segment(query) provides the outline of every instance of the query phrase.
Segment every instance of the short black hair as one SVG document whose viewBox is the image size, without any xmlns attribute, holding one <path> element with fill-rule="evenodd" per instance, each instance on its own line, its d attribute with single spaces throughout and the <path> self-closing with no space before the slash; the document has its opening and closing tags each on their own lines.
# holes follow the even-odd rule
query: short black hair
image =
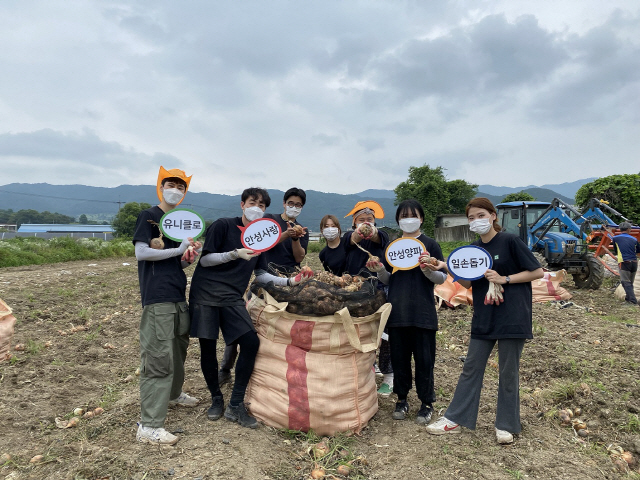
<svg viewBox="0 0 640 480">
<path fill-rule="evenodd" d="M 167 177 L 162 180 L 161 184 L 163 187 L 165 183 L 170 181 L 171 182 L 181 184 L 187 189 L 187 183 L 183 180 L 177 177 Z"/>
<path fill-rule="evenodd" d="M 294 187 L 287 190 L 284 195 L 283 201 L 286 202 L 290 197 L 294 196 L 298 196 L 301 198 L 303 206 L 305 205 L 306 201 L 306 195 L 305 191 L 299 188 Z"/>
<path fill-rule="evenodd" d="M 262 199 L 266 207 L 270 207 L 271 200 L 269 194 L 266 189 L 261 188 L 257 187 L 252 187 L 244 190 L 241 197 L 242 202 L 246 202 L 249 198 L 253 198 L 257 200 Z"/>
<path fill-rule="evenodd" d="M 408 212 L 409 211 L 416 214 L 424 220 L 425 217 L 423 208 L 417 200 L 413 199 L 408 199 L 403 201 L 399 204 L 397 209 L 395 218 L 397 223 L 399 224 L 400 215 L 404 212 Z"/>
</svg>

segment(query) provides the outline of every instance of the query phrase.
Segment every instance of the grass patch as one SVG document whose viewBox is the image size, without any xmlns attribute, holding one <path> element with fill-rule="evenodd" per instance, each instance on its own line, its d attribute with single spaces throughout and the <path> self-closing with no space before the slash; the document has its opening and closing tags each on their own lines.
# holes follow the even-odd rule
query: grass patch
<svg viewBox="0 0 640 480">
<path fill-rule="evenodd" d="M 341 433 L 331 437 L 321 437 L 312 431 L 304 432 L 294 430 L 282 429 L 277 432 L 286 439 L 284 443 L 301 443 L 306 449 L 305 455 L 296 455 L 304 465 L 300 465 L 301 469 L 297 474 L 304 473 L 309 474 L 314 469 L 323 469 L 328 478 L 337 475 L 343 479 L 344 469 L 349 469 L 348 477 L 352 479 L 361 480 L 368 478 L 363 468 L 367 463 L 365 458 L 354 453 L 353 449 L 357 442 L 355 438 Z M 269 474 L 282 473 L 275 470 Z M 295 445 L 296 450 L 299 451 L 299 445 Z"/>
<path fill-rule="evenodd" d="M 82 238 L 60 237 L 48 239 L 33 237 L 16 237 L 14 238 L 0 241 L 0 268 L 14 266 L 35 265 L 80 260 L 90 260 L 113 257 L 134 256 L 134 247 L 130 239 L 120 238 L 108 241 L 97 238 Z"/>
<path fill-rule="evenodd" d="M 104 388 L 104 392 L 100 400 L 99 406 L 105 409 L 107 409 L 119 399 L 121 395 L 121 393 L 116 384 L 107 384 Z"/>
<path fill-rule="evenodd" d="M 620 426 L 620 429 L 629 433 L 640 433 L 640 417 L 636 414 L 628 414 L 628 418 L 626 423 Z"/>
<path fill-rule="evenodd" d="M 553 386 L 546 394 L 549 398 L 555 402 L 559 402 L 564 401 L 571 399 L 575 397 L 578 386 L 573 382 L 567 382 L 563 383 L 559 383 Z"/>
</svg>

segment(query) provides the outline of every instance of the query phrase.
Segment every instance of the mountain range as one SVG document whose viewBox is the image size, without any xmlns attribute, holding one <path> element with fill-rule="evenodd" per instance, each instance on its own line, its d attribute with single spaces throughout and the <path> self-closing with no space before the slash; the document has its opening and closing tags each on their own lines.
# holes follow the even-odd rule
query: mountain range
<svg viewBox="0 0 640 480">
<path fill-rule="evenodd" d="M 103 221 L 110 221 L 118 211 L 119 207 L 129 202 L 145 202 L 153 205 L 158 203 L 155 186 L 147 185 L 124 185 L 110 188 L 79 185 L 64 185 L 14 183 L 0 186 L 0 209 L 16 211 L 26 209 L 54 212 L 75 217 L 85 214 L 90 220 Z M 386 212 L 386 217 L 378 222 L 379 225 L 395 226 L 394 190 L 370 189 L 358 193 L 346 195 L 307 190 L 307 203 L 299 218 L 299 222 L 314 231 L 318 231 L 321 218 L 328 213 L 334 214 L 340 219 L 343 230 L 350 227 L 350 219 L 341 218 L 359 201 L 369 199 L 377 201 Z M 498 187 L 490 185 L 479 185 L 478 196 L 485 196 L 495 204 L 500 202 L 506 194 L 524 190 L 540 201 L 549 201 L 556 197 L 571 205 L 576 192 L 584 183 L 591 182 L 593 177 L 569 183 L 551 185 L 520 187 Z M 214 194 L 205 192 L 189 192 L 180 207 L 194 209 L 209 221 L 220 217 L 237 216 L 240 212 L 240 196 Z M 268 190 L 271 197 L 271 205 L 266 211 L 270 213 L 280 213 L 282 209 L 282 199 L 285 192 L 278 190 Z"/>
</svg>

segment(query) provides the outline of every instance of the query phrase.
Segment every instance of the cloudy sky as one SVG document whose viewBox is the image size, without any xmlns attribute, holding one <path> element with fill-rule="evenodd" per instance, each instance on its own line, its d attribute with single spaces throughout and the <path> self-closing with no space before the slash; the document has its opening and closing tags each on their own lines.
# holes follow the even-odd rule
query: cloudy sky
<svg viewBox="0 0 640 480">
<path fill-rule="evenodd" d="M 0 2 L 0 158 L 3 186 L 11 182 L 95 185 L 154 184 L 159 165 L 193 174 L 192 190 L 234 195 L 249 185 L 282 189 L 292 186 L 346 194 L 370 188 L 391 189 L 406 178 L 409 166 L 444 166 L 448 177 L 474 183 L 513 186 L 568 182 L 587 177 L 640 172 L 640 3 L 636 0 L 385 1 L 381 0 L 266 1 L 160 0 L 150 1 L 50 0 L 43 2 L 7 1 Z"/>
</svg>

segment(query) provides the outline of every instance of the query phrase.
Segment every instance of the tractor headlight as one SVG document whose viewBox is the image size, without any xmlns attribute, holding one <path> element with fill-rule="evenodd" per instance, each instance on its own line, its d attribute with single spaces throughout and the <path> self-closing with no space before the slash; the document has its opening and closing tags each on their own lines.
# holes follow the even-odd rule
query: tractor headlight
<svg viewBox="0 0 640 480">
<path fill-rule="evenodd" d="M 561 247 L 562 251 L 565 251 L 566 249 L 566 242 L 562 241 L 561 243 Z"/>
</svg>

